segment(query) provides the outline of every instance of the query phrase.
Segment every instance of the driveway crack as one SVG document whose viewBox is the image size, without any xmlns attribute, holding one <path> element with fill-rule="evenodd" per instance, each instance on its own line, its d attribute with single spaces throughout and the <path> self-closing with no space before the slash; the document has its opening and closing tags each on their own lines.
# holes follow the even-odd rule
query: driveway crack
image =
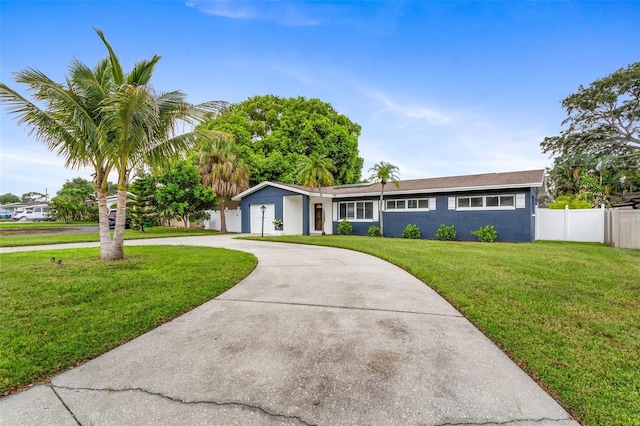
<svg viewBox="0 0 640 426">
<path fill-rule="evenodd" d="M 431 426 L 474 426 L 497 425 L 510 425 L 519 423 L 524 422 L 570 422 L 575 424 L 575 420 L 568 418 L 563 419 L 543 418 L 537 419 L 515 419 L 502 422 L 496 421 L 488 421 L 479 423 L 475 422 L 445 423 L 440 423 Z"/>
<path fill-rule="evenodd" d="M 58 393 L 53 385 L 50 384 L 48 385 L 52 391 L 64 407 L 69 413 L 76 423 L 77 425 L 81 426 L 81 422 L 78 420 L 76 416 L 70 408 Z"/>
<path fill-rule="evenodd" d="M 458 313 L 456 314 L 438 313 L 417 311 L 401 310 L 379 308 L 367 307 L 359 307 L 335 305 L 320 304 L 293 302 L 271 301 L 260 300 L 242 299 L 219 297 L 212 300 L 215 301 L 242 302 L 253 303 L 298 306 L 313 307 L 339 309 L 352 310 L 388 312 L 406 314 L 410 314 L 432 316 L 457 318 L 464 319 L 463 315 Z"/>
<path fill-rule="evenodd" d="M 275 419 L 283 419 L 296 421 L 303 425 L 312 426 L 319 426 L 316 424 L 310 423 L 297 416 L 292 416 L 276 413 L 257 405 L 253 405 L 241 402 L 227 401 L 222 402 L 211 400 L 191 400 L 193 401 L 184 400 L 160 393 L 137 387 L 114 389 L 116 388 L 103 388 L 75 387 L 61 386 L 57 385 L 56 388 L 77 391 L 110 392 L 139 392 L 158 397 L 174 402 L 187 405 L 205 405 L 207 404 L 221 407 L 228 406 L 244 408 L 252 410 Z M 66 408 L 71 411 L 63 401 Z M 75 416 L 74 419 L 80 424 Z"/>
</svg>

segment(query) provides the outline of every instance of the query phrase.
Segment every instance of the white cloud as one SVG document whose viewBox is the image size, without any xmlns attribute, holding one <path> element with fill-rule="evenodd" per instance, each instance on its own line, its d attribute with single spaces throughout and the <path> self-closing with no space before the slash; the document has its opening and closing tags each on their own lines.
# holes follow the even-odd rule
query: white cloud
<svg viewBox="0 0 640 426">
<path fill-rule="evenodd" d="M 64 168 L 64 160 L 47 151 L 44 147 L 33 144 L 24 145 L 34 145 L 22 150 L 14 149 L 9 151 L 5 143 L 0 154 L 0 194 L 9 192 L 19 196 L 25 193 L 34 191 L 43 193 L 47 192 L 51 198 L 61 188 L 65 181 L 70 180 L 76 177 L 81 177 L 88 180 L 92 180 L 91 170 L 84 168 L 75 170 Z"/>
<path fill-rule="evenodd" d="M 384 107 L 380 112 L 390 112 L 411 122 L 418 121 L 423 121 L 432 125 L 439 125 L 451 123 L 453 119 L 449 113 L 425 106 L 400 104 L 396 101 L 392 100 L 389 96 L 379 91 L 370 89 L 360 89 L 363 95 L 378 102 Z"/>
<path fill-rule="evenodd" d="M 324 23 L 321 19 L 309 17 L 306 12 L 302 10 L 302 3 L 273 1 L 249 2 L 244 1 L 226 0 L 206 1 L 199 0 L 195 1 L 188 1 L 184 4 L 188 7 L 194 8 L 205 14 L 220 17 L 231 19 L 250 20 L 257 20 L 273 22 L 281 25 L 294 27 L 299 26 L 316 26 Z"/>
</svg>

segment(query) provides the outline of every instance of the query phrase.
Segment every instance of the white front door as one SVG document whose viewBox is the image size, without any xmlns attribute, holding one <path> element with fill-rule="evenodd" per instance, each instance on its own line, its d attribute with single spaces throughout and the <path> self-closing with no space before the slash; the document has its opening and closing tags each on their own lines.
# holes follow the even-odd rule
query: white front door
<svg viewBox="0 0 640 426">
<path fill-rule="evenodd" d="M 262 226 L 263 222 L 262 213 L 261 207 L 264 206 L 266 208 L 264 214 L 264 234 L 271 234 L 274 230 L 273 220 L 275 219 L 275 204 L 252 204 L 250 208 L 251 226 L 250 233 L 255 234 L 262 234 Z"/>
</svg>

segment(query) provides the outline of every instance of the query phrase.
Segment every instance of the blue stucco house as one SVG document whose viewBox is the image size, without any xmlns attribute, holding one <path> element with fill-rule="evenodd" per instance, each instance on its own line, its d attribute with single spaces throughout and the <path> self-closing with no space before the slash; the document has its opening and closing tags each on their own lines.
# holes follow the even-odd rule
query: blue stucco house
<svg viewBox="0 0 640 426">
<path fill-rule="evenodd" d="M 296 185 L 273 182 L 263 182 L 234 197 L 240 204 L 243 233 L 301 235 L 337 233 L 337 226 L 341 220 L 346 219 L 353 225 L 353 233 L 357 235 L 367 235 L 369 226 L 378 224 L 378 210 L 382 209 L 385 237 L 399 237 L 407 224 L 415 224 L 420 228 L 423 238 L 433 238 L 440 224 L 455 225 L 460 240 L 475 240 L 471 232 L 485 225 L 494 225 L 498 233 L 498 241 L 521 242 L 532 242 L 535 237 L 535 209 L 538 192 L 544 188 L 544 170 L 525 171 L 407 180 L 401 181 L 399 187 L 389 183 L 385 186 L 383 206 L 379 205 L 380 185 L 370 183 L 325 187 L 319 191 Z M 273 224 L 274 219 L 281 219 L 284 225 L 278 230 Z"/>
</svg>

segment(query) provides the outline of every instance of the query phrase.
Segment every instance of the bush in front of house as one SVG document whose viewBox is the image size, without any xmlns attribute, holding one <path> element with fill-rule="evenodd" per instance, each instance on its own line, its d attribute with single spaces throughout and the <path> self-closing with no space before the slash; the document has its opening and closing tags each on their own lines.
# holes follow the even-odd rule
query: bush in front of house
<svg viewBox="0 0 640 426">
<path fill-rule="evenodd" d="M 371 225 L 368 229 L 368 235 L 371 237 L 377 237 L 381 236 L 381 234 L 380 227 L 373 225 Z"/>
<path fill-rule="evenodd" d="M 480 242 L 493 242 L 496 240 L 498 233 L 494 226 L 488 225 L 484 227 L 480 227 L 477 231 L 471 231 L 471 233 L 478 238 Z"/>
<path fill-rule="evenodd" d="M 346 219 L 343 219 L 338 225 L 338 226 L 337 230 L 339 235 L 351 235 L 353 231 L 353 227 L 351 223 Z"/>
<path fill-rule="evenodd" d="M 436 230 L 435 238 L 442 241 L 448 241 L 455 240 L 457 236 L 457 232 L 454 225 L 446 226 L 441 223 L 437 231 Z"/>
<path fill-rule="evenodd" d="M 405 228 L 401 234 L 402 238 L 411 239 L 416 239 L 420 238 L 421 234 L 420 230 L 418 226 L 414 224 L 408 224 Z"/>
</svg>

